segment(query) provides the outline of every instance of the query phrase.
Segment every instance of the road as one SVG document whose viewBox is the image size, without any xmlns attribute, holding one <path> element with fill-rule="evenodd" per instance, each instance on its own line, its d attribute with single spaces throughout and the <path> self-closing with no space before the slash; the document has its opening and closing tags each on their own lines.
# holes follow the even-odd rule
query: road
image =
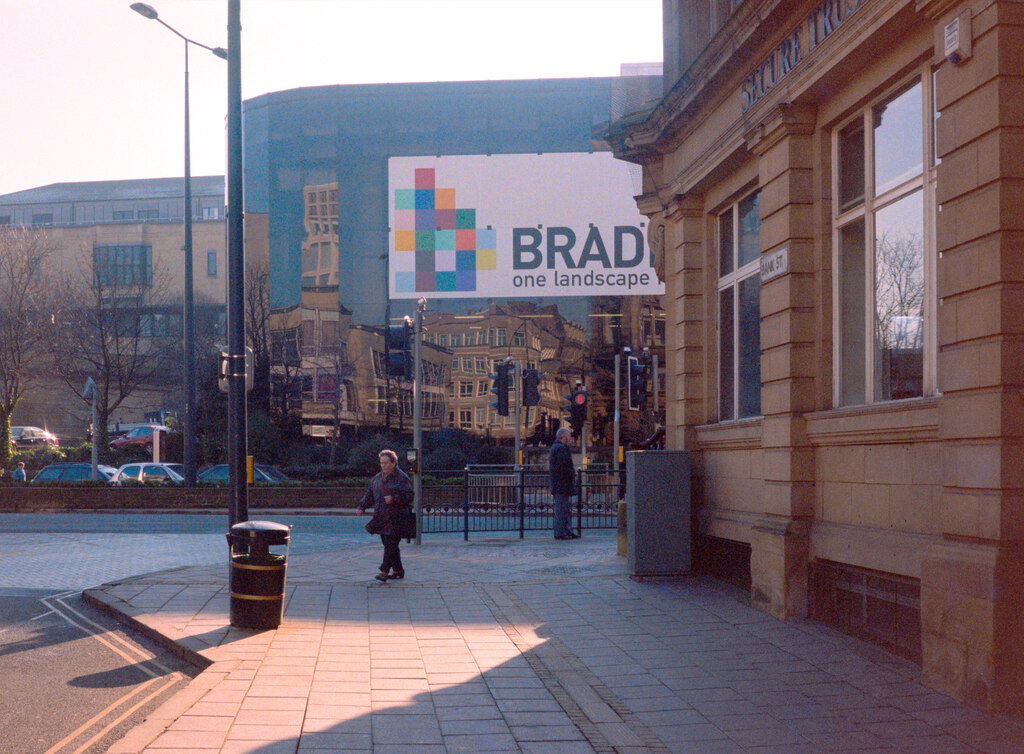
<svg viewBox="0 0 1024 754">
<path fill-rule="evenodd" d="M 182 566 L 227 562 L 227 515 L 130 513 L 118 514 L 55 514 L 0 514 L 0 563 L 0 701 L 0 754 L 61 754 L 102 752 L 189 680 L 196 670 L 82 602 L 81 590 L 130 576 Z M 265 518 L 293 526 L 292 552 L 366 540 L 363 518 L 335 514 L 269 516 Z"/>
</svg>

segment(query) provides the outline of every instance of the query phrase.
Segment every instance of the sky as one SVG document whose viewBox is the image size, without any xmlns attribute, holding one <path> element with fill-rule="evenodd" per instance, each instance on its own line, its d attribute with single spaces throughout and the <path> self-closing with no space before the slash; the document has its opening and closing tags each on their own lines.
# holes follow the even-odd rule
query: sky
<svg viewBox="0 0 1024 754">
<path fill-rule="evenodd" d="M 242 99 L 290 88 L 337 84 L 616 76 L 622 63 L 661 62 L 661 0 L 241 0 Z M 130 10 L 130 0 L 0 0 L 0 66 L 4 82 L 0 121 L 0 195 L 53 183 L 183 176 L 185 43 L 167 28 Z M 189 46 L 192 176 L 225 173 L 226 62 L 199 47 Z M 211 47 L 227 46 L 227 0 L 150 0 L 162 20 L 187 37 Z"/>
</svg>

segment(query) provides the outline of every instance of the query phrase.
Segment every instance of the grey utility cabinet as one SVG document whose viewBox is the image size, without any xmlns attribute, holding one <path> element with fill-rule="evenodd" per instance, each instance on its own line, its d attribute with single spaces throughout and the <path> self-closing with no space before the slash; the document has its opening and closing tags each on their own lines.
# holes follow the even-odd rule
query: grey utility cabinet
<svg viewBox="0 0 1024 754">
<path fill-rule="evenodd" d="M 691 572 L 691 528 L 690 463 L 687 451 L 633 451 L 626 455 L 627 483 L 627 567 L 631 576 L 666 576 L 684 574 Z"/>
</svg>

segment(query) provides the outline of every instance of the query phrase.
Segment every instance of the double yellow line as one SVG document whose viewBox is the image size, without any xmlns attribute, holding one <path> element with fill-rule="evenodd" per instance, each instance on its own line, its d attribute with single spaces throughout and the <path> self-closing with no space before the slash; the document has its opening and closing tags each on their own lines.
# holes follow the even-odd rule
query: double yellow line
<svg viewBox="0 0 1024 754">
<path fill-rule="evenodd" d="M 177 683 L 186 676 L 181 673 L 167 668 L 152 655 L 93 621 L 67 604 L 64 599 L 77 592 L 66 592 L 48 596 L 40 600 L 48 609 L 71 625 L 102 644 L 150 678 L 115 702 L 88 720 L 48 750 L 45 754 L 79 754 L 85 751 L 133 713 Z M 87 740 L 78 740 L 91 733 Z"/>
</svg>

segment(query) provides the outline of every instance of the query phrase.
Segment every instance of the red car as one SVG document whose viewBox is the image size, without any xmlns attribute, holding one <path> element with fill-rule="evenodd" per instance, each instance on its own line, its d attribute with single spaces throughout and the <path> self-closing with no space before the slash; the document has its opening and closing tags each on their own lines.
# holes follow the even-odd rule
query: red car
<svg viewBox="0 0 1024 754">
<path fill-rule="evenodd" d="M 161 425 L 147 425 L 149 426 L 138 427 L 131 430 L 129 432 L 110 441 L 109 445 L 112 450 L 116 450 L 129 446 L 139 446 L 151 452 L 153 445 L 153 438 L 154 432 L 167 432 L 169 428 Z"/>
</svg>

